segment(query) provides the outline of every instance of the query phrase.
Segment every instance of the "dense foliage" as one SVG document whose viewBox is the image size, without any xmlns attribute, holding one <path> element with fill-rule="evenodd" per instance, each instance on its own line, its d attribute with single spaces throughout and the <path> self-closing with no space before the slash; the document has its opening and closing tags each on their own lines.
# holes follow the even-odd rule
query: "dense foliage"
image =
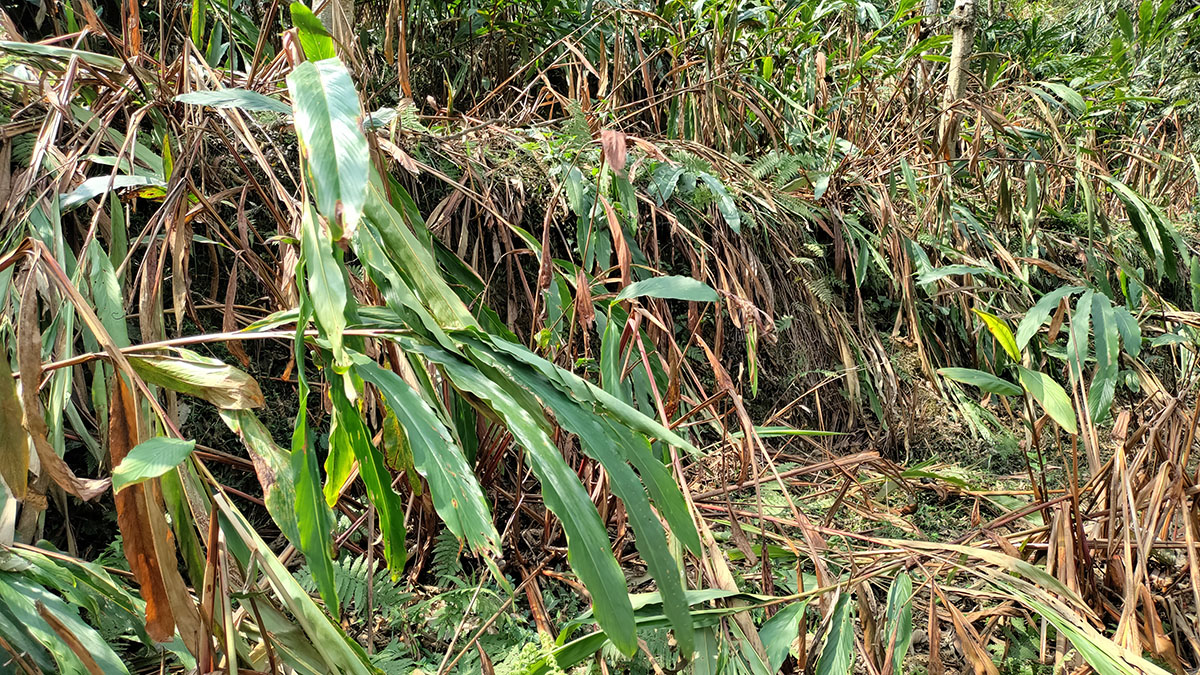
<svg viewBox="0 0 1200 675">
<path fill-rule="evenodd" d="M 870 0 L 493 2 L 208 0 L 19 2 L 0 16 L 0 672 L 539 673 L 1189 673 L 1200 664 L 1200 459 L 1196 455 L 1200 277 L 1194 119 L 1200 10 L 1170 0 L 1059 2 Z"/>
</svg>

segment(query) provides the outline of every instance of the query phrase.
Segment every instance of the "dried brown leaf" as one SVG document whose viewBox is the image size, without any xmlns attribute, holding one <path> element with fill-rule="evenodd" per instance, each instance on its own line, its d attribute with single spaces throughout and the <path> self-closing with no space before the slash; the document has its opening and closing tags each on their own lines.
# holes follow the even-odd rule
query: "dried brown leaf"
<svg viewBox="0 0 1200 675">
<path fill-rule="evenodd" d="M 36 277 L 36 272 L 31 269 L 25 280 L 17 329 L 17 359 L 22 382 L 21 395 L 24 413 L 22 417 L 24 428 L 34 443 L 40 466 L 40 471 L 69 493 L 86 501 L 93 499 L 107 490 L 110 483 L 108 479 L 99 480 L 78 478 L 47 441 L 48 431 L 38 393 L 42 373 L 40 328 L 38 324 Z"/>
<path fill-rule="evenodd" d="M 601 146 L 605 162 L 619 175 L 623 175 L 626 163 L 627 149 L 626 136 L 624 132 L 606 129 L 601 131 Z"/>
<path fill-rule="evenodd" d="M 25 499 L 29 466 L 29 438 L 22 425 L 22 414 L 19 400 L 7 355 L 7 349 L 0 344 L 0 476 L 14 497 L 19 500 Z"/>
</svg>

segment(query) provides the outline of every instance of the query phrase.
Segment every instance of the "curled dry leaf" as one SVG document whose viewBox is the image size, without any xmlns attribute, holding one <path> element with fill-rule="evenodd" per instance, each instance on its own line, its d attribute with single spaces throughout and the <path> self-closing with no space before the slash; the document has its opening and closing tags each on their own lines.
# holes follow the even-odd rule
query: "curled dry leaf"
<svg viewBox="0 0 1200 675">
<path fill-rule="evenodd" d="M 6 348 L 0 347 L 0 476 L 14 497 L 19 500 L 24 499 L 26 493 L 29 463 L 29 438 L 22 425 L 22 415 L 14 378 L 10 368 Z"/>
<path fill-rule="evenodd" d="M 600 200 L 604 210 L 617 257 L 621 276 L 621 284 L 623 288 L 629 285 L 632 280 L 631 270 L 632 266 L 632 256 L 617 215 L 614 208 L 606 198 L 599 196 Z"/>
<path fill-rule="evenodd" d="M 626 136 L 624 132 L 613 130 L 601 130 L 601 144 L 604 160 L 618 175 L 623 175 L 626 162 L 627 149 Z"/>
<path fill-rule="evenodd" d="M 595 315 L 589 283 L 586 275 L 581 267 L 578 272 L 576 288 L 576 300 L 575 304 L 577 317 L 580 324 L 584 329 L 589 329 L 594 322 Z"/>
<path fill-rule="evenodd" d="M 41 335 L 38 323 L 35 273 L 31 271 L 26 277 L 22 297 L 17 337 L 17 359 L 22 382 L 21 395 L 24 413 L 21 422 L 34 444 L 41 470 L 67 492 L 86 501 L 93 499 L 107 490 L 110 483 L 108 479 L 99 480 L 78 478 L 47 441 L 48 431 L 38 393 L 42 373 L 41 352 Z"/>
</svg>

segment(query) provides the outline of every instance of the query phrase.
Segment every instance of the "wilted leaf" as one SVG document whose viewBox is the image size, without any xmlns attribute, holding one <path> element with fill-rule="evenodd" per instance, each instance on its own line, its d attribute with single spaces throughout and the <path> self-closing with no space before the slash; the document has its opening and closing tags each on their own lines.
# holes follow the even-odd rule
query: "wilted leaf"
<svg viewBox="0 0 1200 675">
<path fill-rule="evenodd" d="M 151 638 L 160 642 L 169 640 L 175 631 L 175 620 L 163 575 L 164 566 L 159 559 L 149 520 L 148 492 L 143 485 L 138 484 L 116 493 L 115 498 L 118 525 L 122 535 L 122 545 L 126 559 L 138 583 L 142 597 L 146 603 L 146 629 Z M 112 463 L 118 467 L 137 443 L 137 406 L 122 376 L 117 375 L 110 406 L 109 449 Z M 173 558 L 170 562 L 171 569 L 176 569 Z"/>
<path fill-rule="evenodd" d="M 22 412 L 15 385 L 15 381 L 9 365 L 7 348 L 0 343 L 0 474 L 12 495 L 19 500 L 23 500 L 26 492 L 29 464 L 29 437 L 22 425 Z"/>
<path fill-rule="evenodd" d="M 256 380 L 237 368 L 187 350 L 177 349 L 178 356 L 129 354 L 128 359 L 133 368 L 146 382 L 205 400 L 223 409 L 249 409 L 264 406 L 263 394 Z"/>
<path fill-rule="evenodd" d="M 626 133 L 619 131 L 607 129 L 601 131 L 601 144 L 604 161 L 619 175 L 623 175 L 626 162 Z"/>
<path fill-rule="evenodd" d="M 47 440 L 48 430 L 38 391 L 42 373 L 41 352 L 42 343 L 37 308 L 37 293 L 32 284 L 34 272 L 26 276 L 25 288 L 21 303 L 17 331 L 17 359 L 21 377 L 22 423 L 36 450 L 39 464 L 39 472 L 44 472 L 58 485 L 68 492 L 86 501 L 93 499 L 107 490 L 110 483 L 109 479 L 98 480 L 78 478 Z"/>
</svg>

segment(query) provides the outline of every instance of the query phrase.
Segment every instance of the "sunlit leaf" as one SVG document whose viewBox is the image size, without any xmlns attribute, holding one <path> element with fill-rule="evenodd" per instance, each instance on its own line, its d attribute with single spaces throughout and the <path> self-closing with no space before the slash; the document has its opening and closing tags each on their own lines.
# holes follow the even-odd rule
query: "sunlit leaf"
<svg viewBox="0 0 1200 675">
<path fill-rule="evenodd" d="M 1047 414 L 1065 430 L 1069 433 L 1074 434 L 1078 433 L 1075 415 L 1070 398 L 1064 389 L 1047 374 L 1018 366 L 1019 375 L 1022 386 L 1040 403 Z"/>
</svg>

